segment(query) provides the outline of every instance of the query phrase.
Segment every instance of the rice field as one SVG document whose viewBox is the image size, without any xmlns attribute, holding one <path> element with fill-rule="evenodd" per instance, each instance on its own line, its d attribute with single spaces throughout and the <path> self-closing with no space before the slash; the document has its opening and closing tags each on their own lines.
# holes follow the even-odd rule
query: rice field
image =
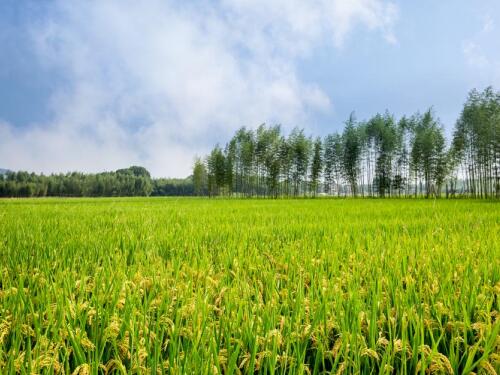
<svg viewBox="0 0 500 375">
<path fill-rule="evenodd" d="M 349 374 L 500 374 L 500 204 L 493 202 L 466 200 L 345 200 L 331 199 L 287 200 L 236 200 L 124 198 L 120 199 L 48 199 L 0 201 L 0 370 L 6 374 Z"/>
</svg>

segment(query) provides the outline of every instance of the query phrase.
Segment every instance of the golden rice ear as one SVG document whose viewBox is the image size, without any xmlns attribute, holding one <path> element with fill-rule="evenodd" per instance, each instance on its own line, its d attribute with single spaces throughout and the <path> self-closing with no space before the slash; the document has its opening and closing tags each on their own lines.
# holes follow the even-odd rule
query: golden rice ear
<svg viewBox="0 0 500 375">
<path fill-rule="evenodd" d="M 491 375 L 497 375 L 497 372 L 493 366 L 489 361 L 485 360 L 484 360 L 480 362 L 479 366 L 486 374 Z"/>
<path fill-rule="evenodd" d="M 91 369 L 89 364 L 83 364 L 78 366 L 77 366 L 73 372 L 72 371 L 71 375 L 90 375 L 91 373 Z"/>
<path fill-rule="evenodd" d="M 12 316 L 6 316 L 8 317 L 4 318 L 0 324 L 0 345 L 2 345 L 7 337 L 9 335 L 12 324 Z"/>
<path fill-rule="evenodd" d="M 378 361 L 380 360 L 380 358 L 378 354 L 375 350 L 367 348 L 364 348 L 361 352 L 361 356 L 364 356 L 369 357 Z"/>
<path fill-rule="evenodd" d="M 340 375 L 344 374 L 347 369 L 347 363 L 345 362 L 341 362 L 336 372 L 336 375 Z"/>
</svg>

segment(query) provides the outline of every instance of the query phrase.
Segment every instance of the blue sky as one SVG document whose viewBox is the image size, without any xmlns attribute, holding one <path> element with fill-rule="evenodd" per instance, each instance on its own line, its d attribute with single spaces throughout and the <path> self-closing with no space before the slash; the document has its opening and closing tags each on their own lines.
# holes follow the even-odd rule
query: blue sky
<svg viewBox="0 0 500 375">
<path fill-rule="evenodd" d="M 442 1 L 328 0 L 304 1 L 294 0 L 148 1 L 30 1 L 2 0 L 0 7 L 0 167 L 49 173 L 74 170 L 95 171 L 115 169 L 134 164 L 144 165 L 156 176 L 188 176 L 195 155 L 204 155 L 215 142 L 225 142 L 239 126 L 255 127 L 262 123 L 281 123 L 286 131 L 298 125 L 315 136 L 340 130 L 352 110 L 360 120 L 387 109 L 398 117 L 433 107 L 449 135 L 469 89 L 500 86 L 500 2 L 495 0 L 473 1 Z"/>
</svg>

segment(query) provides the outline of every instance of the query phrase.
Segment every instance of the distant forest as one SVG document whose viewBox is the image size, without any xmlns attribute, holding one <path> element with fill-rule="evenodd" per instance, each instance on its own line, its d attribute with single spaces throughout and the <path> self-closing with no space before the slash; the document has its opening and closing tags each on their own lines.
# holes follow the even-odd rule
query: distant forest
<svg viewBox="0 0 500 375">
<path fill-rule="evenodd" d="M 185 179 L 152 179 L 149 172 L 144 167 L 132 166 L 132 167 L 111 172 L 92 174 L 87 174 L 75 172 L 66 174 L 38 175 L 34 173 L 7 171 L 0 175 L 0 197 L 87 197 L 140 196 L 172 196 L 193 195 L 194 189 L 191 176 Z"/>
<path fill-rule="evenodd" d="M 380 197 L 439 196 L 453 197 L 466 196 L 485 198 L 500 197 L 500 94 L 490 87 L 482 91 L 472 90 L 469 94 L 449 142 L 445 138 L 443 127 L 432 110 L 396 120 L 391 113 L 377 114 L 368 120 L 357 122 L 353 114 L 346 122 L 342 133 L 333 133 L 323 138 L 306 136 L 303 130 L 296 128 L 288 136 L 282 135 L 280 126 L 261 125 L 254 131 L 241 127 L 224 147 L 216 145 L 205 159 L 196 159 L 193 171 L 194 192 L 199 195 L 220 196 L 315 196 L 319 195 Z"/>
<path fill-rule="evenodd" d="M 287 136 L 283 135 L 280 126 L 261 125 L 255 130 L 240 128 L 223 148 L 217 144 L 208 156 L 196 159 L 192 175 L 184 179 L 153 179 L 145 168 L 136 166 L 111 172 L 92 174 L 74 173 L 45 175 L 23 172 L 3 171 L 0 175 L 0 197 L 33 197 L 56 196 L 79 197 L 121 196 L 183 196 L 290 197 L 327 195 L 332 196 L 397 197 L 421 196 L 428 197 L 457 197 L 500 198 L 500 93 L 489 87 L 483 91 L 471 90 L 455 126 L 451 141 L 446 140 L 443 127 L 431 109 L 422 114 L 418 113 L 398 120 L 390 113 L 378 114 L 365 121 L 357 121 L 353 113 L 347 120 L 342 133 L 333 133 L 323 138 L 307 136 L 302 129 L 296 128 Z"/>
</svg>

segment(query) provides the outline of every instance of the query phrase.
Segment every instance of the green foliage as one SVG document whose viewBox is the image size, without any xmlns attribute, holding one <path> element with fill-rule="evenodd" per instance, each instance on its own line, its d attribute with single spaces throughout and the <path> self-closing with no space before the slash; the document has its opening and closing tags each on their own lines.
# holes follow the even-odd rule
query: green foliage
<svg viewBox="0 0 500 375">
<path fill-rule="evenodd" d="M 128 373 L 217 374 L 443 374 L 490 373 L 500 370 L 500 247 L 499 228 L 500 206 L 495 202 L 471 200 L 448 201 L 402 200 L 239 200 L 114 198 L 110 199 L 33 199 L 0 201 L 0 367 L 4 374 L 123 374 Z"/>
<path fill-rule="evenodd" d="M 468 190 L 476 197 L 489 197 L 493 196 L 500 197 L 500 94 L 490 87 L 481 92 L 471 90 L 455 129 L 450 156 L 450 161 L 457 165 L 461 165 L 467 182 Z"/>
<path fill-rule="evenodd" d="M 116 174 L 132 175 L 138 177 L 143 177 L 149 179 L 151 178 L 150 174 L 144 167 L 138 166 L 131 166 L 131 167 L 124 169 L 120 169 L 116 171 Z"/>
<path fill-rule="evenodd" d="M 412 146 L 411 155 L 411 162 L 416 178 L 424 179 L 425 185 L 425 192 L 426 196 L 439 191 L 447 172 L 447 159 L 445 145 L 445 141 L 442 128 L 438 120 L 435 119 L 431 110 L 429 110 L 423 115 L 418 114 L 413 117 L 412 122 L 413 129 L 411 142 Z"/>
<path fill-rule="evenodd" d="M 194 193 L 199 196 L 207 194 L 207 173 L 206 168 L 204 164 L 200 158 L 196 158 L 193 170 L 193 183 Z"/>
<path fill-rule="evenodd" d="M 65 174 L 54 174 L 49 176 L 39 175 L 22 171 L 18 172 L 9 172 L 0 177 L 0 197 L 33 197 L 56 196 L 81 197 L 124 196 L 149 196 L 153 190 L 153 183 L 149 173 L 145 168 L 134 166 L 129 168 L 117 170 L 116 172 L 107 172 L 95 174 L 87 174 L 74 172 Z"/>
<path fill-rule="evenodd" d="M 193 179 L 194 177 L 189 177 L 184 179 L 180 178 L 161 178 L 153 180 L 153 189 L 151 195 L 154 196 L 189 196 L 196 195 L 194 187 L 195 187 Z"/>
<path fill-rule="evenodd" d="M 372 152 L 375 159 L 375 169 L 374 186 L 380 197 L 385 197 L 391 186 L 392 182 L 393 160 L 399 142 L 396 124 L 393 117 L 387 113 L 383 116 L 378 114 L 367 123 L 365 129 L 368 145 L 373 148 Z"/>
<path fill-rule="evenodd" d="M 303 189 L 302 185 L 307 177 L 307 174 L 310 156 L 311 143 L 311 139 L 306 137 L 303 130 L 296 128 L 291 132 L 287 143 L 290 145 L 291 159 L 291 174 L 294 187 L 293 189 L 293 193 L 296 197 Z"/>
<path fill-rule="evenodd" d="M 345 178 L 348 182 L 353 196 L 356 196 L 358 192 L 358 177 L 360 173 L 360 165 L 362 148 L 361 143 L 361 135 L 360 131 L 356 126 L 356 122 L 353 113 L 346 123 L 342 137 L 343 146 L 342 167 Z"/>
<path fill-rule="evenodd" d="M 218 145 L 206 160 L 210 195 L 256 196 L 315 196 L 320 190 L 329 195 L 359 195 L 372 197 L 411 196 L 440 197 L 444 189 L 447 197 L 454 196 L 500 197 L 500 95 L 489 88 L 482 93 L 472 90 L 457 124 L 450 149 L 447 144 L 442 125 L 431 109 L 422 114 L 418 113 L 410 117 L 403 116 L 398 122 L 390 113 L 378 114 L 366 121 L 357 122 L 352 114 L 346 122 L 342 133 L 329 134 L 323 140 L 306 136 L 303 129 L 294 128 L 288 136 L 282 135 L 280 126 L 261 125 L 254 131 L 240 128 L 222 151 Z M 218 168 L 214 163 L 219 160 Z"/>
<path fill-rule="evenodd" d="M 311 189 L 314 195 L 316 195 L 318 189 L 319 181 L 323 166 L 322 151 L 323 151 L 322 147 L 323 147 L 321 138 L 317 137 L 313 145 L 313 152 L 311 166 L 311 176 L 310 174 Z"/>
<path fill-rule="evenodd" d="M 225 184 L 226 180 L 226 160 L 221 148 L 217 145 L 212 151 L 207 160 L 208 182 L 208 190 L 210 195 L 218 195 L 224 192 L 224 188 L 228 186 Z"/>
<path fill-rule="evenodd" d="M 340 186 L 342 178 L 342 162 L 343 148 L 342 137 L 338 134 L 332 134 L 326 136 L 324 143 L 324 153 L 323 157 L 324 171 L 324 192 L 332 195 L 335 189 L 340 195 Z"/>
</svg>

